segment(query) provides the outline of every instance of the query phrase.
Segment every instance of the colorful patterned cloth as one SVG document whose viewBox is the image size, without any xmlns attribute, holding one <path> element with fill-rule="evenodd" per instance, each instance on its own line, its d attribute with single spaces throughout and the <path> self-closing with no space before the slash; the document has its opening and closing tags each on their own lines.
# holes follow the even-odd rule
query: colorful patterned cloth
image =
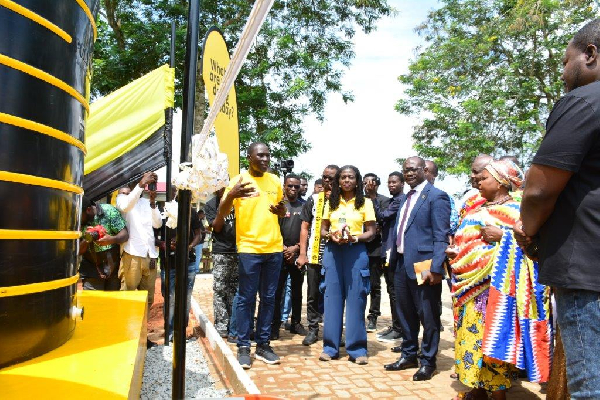
<svg viewBox="0 0 600 400">
<path fill-rule="evenodd" d="M 482 352 L 482 332 L 484 331 L 485 311 L 488 289 L 473 301 L 469 301 L 458 309 L 458 316 L 455 346 L 455 370 L 461 382 L 472 388 L 483 388 L 489 391 L 504 390 L 509 388 L 513 380 L 517 378 L 517 370 L 513 365 L 488 358 Z"/>
<path fill-rule="evenodd" d="M 458 326 L 458 311 L 469 302 L 474 301 L 489 289 L 486 308 L 481 312 L 484 317 L 481 334 L 483 354 L 488 357 L 515 365 L 517 368 L 526 370 L 531 381 L 538 382 L 547 382 L 550 369 L 552 334 L 552 329 L 549 319 L 549 289 L 537 283 L 538 265 L 527 259 L 517 245 L 512 232 L 512 227 L 519 218 L 520 208 L 519 203 L 512 201 L 499 205 L 487 207 L 471 208 L 471 212 L 465 215 L 456 233 L 455 242 L 459 248 L 459 255 L 451 262 L 453 275 L 453 293 L 455 301 L 455 318 L 458 330 L 467 328 Z M 490 244 L 482 239 L 481 228 L 489 224 L 501 228 L 504 232 L 500 243 Z M 457 331 L 457 347 L 460 335 Z"/>
</svg>

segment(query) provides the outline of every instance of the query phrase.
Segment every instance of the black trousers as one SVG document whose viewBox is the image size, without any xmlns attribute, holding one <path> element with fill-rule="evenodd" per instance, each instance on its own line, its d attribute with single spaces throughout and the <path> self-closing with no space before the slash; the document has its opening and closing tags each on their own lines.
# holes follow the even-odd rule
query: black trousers
<svg viewBox="0 0 600 400">
<path fill-rule="evenodd" d="M 83 288 L 85 290 L 91 290 L 114 291 L 119 291 L 121 286 L 121 282 L 116 272 L 114 272 L 111 277 L 105 280 L 100 278 L 82 278 Z"/>
<path fill-rule="evenodd" d="M 289 265 L 284 262 L 279 276 L 279 280 L 275 297 L 275 308 L 273 318 L 273 326 L 281 326 L 281 302 L 283 294 L 285 291 L 288 273 L 291 279 L 291 306 L 292 304 L 291 321 L 292 325 L 301 322 L 302 296 L 302 288 L 304 280 L 304 274 L 300 271 L 296 265 Z"/>
<path fill-rule="evenodd" d="M 403 333 L 402 352 L 402 357 L 409 358 L 416 358 L 419 347 L 418 339 L 421 324 L 423 328 L 423 337 L 421 345 L 421 358 L 420 362 L 422 366 L 436 366 L 436 360 L 440 339 L 440 311 L 442 287 L 442 283 L 435 285 L 424 284 L 418 285 L 416 279 L 411 279 L 407 274 L 403 256 L 398 254 L 398 262 L 395 274 L 394 280 L 397 297 L 396 305 Z"/>
<path fill-rule="evenodd" d="M 319 287 L 323 281 L 323 277 L 321 273 L 322 266 L 317 264 L 307 264 L 307 317 L 309 330 L 314 331 L 319 331 L 319 321 L 322 315 L 320 312 L 320 307 L 319 305 L 322 299 L 322 294 L 319 289 Z"/>
<path fill-rule="evenodd" d="M 401 328 L 400 323 L 395 305 L 396 301 L 396 297 L 394 285 L 394 268 L 384 266 L 385 262 L 385 259 L 378 257 L 369 257 L 370 281 L 371 285 L 370 300 L 370 305 L 368 318 L 378 318 L 381 314 L 380 310 L 381 300 L 381 278 L 383 275 L 389 297 L 392 318 L 392 327 L 394 331 L 401 332 Z"/>
</svg>

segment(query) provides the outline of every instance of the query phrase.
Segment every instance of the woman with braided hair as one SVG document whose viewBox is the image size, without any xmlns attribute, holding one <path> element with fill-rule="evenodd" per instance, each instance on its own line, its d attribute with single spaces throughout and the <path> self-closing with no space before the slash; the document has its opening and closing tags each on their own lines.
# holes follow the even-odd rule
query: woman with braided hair
<svg viewBox="0 0 600 400">
<path fill-rule="evenodd" d="M 343 324 L 344 307 L 346 307 L 346 348 L 350 360 L 360 364 L 367 364 L 367 337 L 365 323 L 366 300 L 370 287 L 370 274 L 365 243 L 374 237 L 376 230 L 376 219 L 372 201 L 364 197 L 360 172 L 355 166 L 347 165 L 338 170 L 333 183 L 329 201 L 325 207 L 321 228 L 321 236 L 329 239 L 323 257 L 323 265 L 325 272 L 325 310 L 324 317 L 323 352 L 319 358 L 323 362 L 338 357 Z"/>
</svg>

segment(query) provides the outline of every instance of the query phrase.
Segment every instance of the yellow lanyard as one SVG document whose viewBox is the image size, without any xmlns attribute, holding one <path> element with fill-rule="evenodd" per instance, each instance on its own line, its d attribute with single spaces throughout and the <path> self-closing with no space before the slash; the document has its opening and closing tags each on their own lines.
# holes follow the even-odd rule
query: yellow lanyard
<svg viewBox="0 0 600 400">
<path fill-rule="evenodd" d="M 318 196 L 315 213 L 315 227 L 314 231 L 312 247 L 312 251 L 310 257 L 310 263 L 315 264 L 319 264 L 319 256 L 321 233 L 321 225 L 323 212 L 325 204 L 325 193 L 321 192 Z"/>
</svg>

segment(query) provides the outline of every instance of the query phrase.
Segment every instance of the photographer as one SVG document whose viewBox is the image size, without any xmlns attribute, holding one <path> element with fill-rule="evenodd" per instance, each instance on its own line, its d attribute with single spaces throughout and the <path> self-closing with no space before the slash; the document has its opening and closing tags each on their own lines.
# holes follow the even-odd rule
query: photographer
<svg viewBox="0 0 600 400">
<path fill-rule="evenodd" d="M 116 291 L 120 289 L 120 280 L 118 276 L 118 269 L 120 262 L 120 244 L 126 242 L 129 236 L 126 226 L 126 222 L 116 208 L 108 204 L 97 205 L 84 195 L 82 202 L 81 226 L 83 235 L 79 244 L 79 254 L 82 258 L 79 268 L 79 272 L 82 279 L 84 290 L 97 290 Z"/>
<path fill-rule="evenodd" d="M 156 268 L 158 255 L 158 251 L 155 245 L 153 228 L 160 228 L 162 224 L 161 216 L 155 201 L 157 175 L 152 172 L 146 172 L 138 183 L 133 183 L 128 187 L 120 189 L 116 202 L 117 209 L 121 212 L 127 223 L 129 238 L 123 247 L 122 264 L 119 271 L 122 290 L 148 290 L 148 306 L 147 311 L 149 312 L 154 299 L 154 291 L 157 272 Z"/>
</svg>

